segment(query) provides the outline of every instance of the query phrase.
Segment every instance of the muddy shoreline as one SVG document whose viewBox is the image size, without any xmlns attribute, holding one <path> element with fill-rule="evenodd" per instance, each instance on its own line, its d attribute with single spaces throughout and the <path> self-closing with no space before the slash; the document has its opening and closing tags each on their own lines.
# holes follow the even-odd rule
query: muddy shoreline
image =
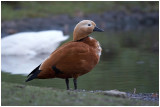
<svg viewBox="0 0 160 107">
<path fill-rule="evenodd" d="M 159 93 L 141 93 L 127 92 L 123 92 L 121 93 L 125 93 L 125 95 L 119 94 L 115 95 L 117 94 L 113 95 L 110 96 L 112 96 L 125 98 L 138 100 L 151 101 L 155 102 L 159 102 Z M 89 91 L 85 90 L 79 90 L 79 89 L 76 91 L 81 92 L 85 92 L 96 93 L 107 95 L 109 94 L 106 94 L 106 91 L 110 91 L 108 90 L 104 91 L 100 90 L 93 90 Z M 75 91 L 75 90 L 69 90 L 71 91 Z M 119 91 L 120 93 L 122 92 L 120 91 Z"/>
<path fill-rule="evenodd" d="M 54 29 L 59 30 L 63 30 L 65 34 L 69 34 L 68 33 L 73 31 L 75 24 L 84 19 L 88 19 L 92 20 L 96 22 L 98 26 L 104 29 L 111 30 L 125 30 L 123 31 L 131 30 L 135 29 L 136 30 L 144 28 L 149 28 L 154 26 L 158 27 L 159 21 L 159 13 L 157 12 L 149 12 L 145 13 L 140 11 L 141 10 L 133 10 L 133 12 L 132 13 L 128 13 L 123 11 L 113 12 L 106 12 L 99 14 L 92 14 L 84 15 L 80 13 L 80 14 L 75 15 L 75 17 L 72 17 L 66 14 L 58 15 L 54 15 L 49 17 L 43 18 L 28 18 L 17 20 L 7 21 L 3 21 L 1 24 L 2 31 L 1 33 L 1 37 L 5 37 L 7 35 L 19 32 L 30 31 L 53 30 Z"/>
<path fill-rule="evenodd" d="M 140 100 L 153 101 L 159 102 L 159 94 L 155 93 L 139 93 L 135 94 L 127 92 L 128 99 L 129 98 Z"/>
</svg>

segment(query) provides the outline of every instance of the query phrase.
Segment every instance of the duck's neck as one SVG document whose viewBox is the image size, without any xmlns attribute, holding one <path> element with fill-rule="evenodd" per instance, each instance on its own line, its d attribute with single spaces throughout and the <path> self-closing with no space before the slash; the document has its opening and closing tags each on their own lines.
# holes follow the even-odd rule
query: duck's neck
<svg viewBox="0 0 160 107">
<path fill-rule="evenodd" d="M 97 47 L 96 43 L 97 45 L 97 40 L 91 37 L 88 36 L 84 38 L 77 41 L 75 42 L 82 42 L 94 48 L 95 48 Z"/>
<path fill-rule="evenodd" d="M 73 41 L 78 41 L 82 39 L 87 38 L 90 33 L 90 32 L 87 33 L 80 29 L 76 27 L 73 33 Z"/>
</svg>

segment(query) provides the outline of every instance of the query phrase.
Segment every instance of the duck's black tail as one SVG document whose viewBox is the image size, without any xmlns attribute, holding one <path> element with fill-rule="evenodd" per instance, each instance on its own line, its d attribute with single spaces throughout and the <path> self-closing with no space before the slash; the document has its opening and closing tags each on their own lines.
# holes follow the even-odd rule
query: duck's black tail
<svg viewBox="0 0 160 107">
<path fill-rule="evenodd" d="M 41 71 L 40 69 L 39 71 L 39 68 L 41 64 L 33 70 L 27 77 L 27 80 L 25 82 L 31 81 L 32 80 L 36 78 Z"/>
</svg>

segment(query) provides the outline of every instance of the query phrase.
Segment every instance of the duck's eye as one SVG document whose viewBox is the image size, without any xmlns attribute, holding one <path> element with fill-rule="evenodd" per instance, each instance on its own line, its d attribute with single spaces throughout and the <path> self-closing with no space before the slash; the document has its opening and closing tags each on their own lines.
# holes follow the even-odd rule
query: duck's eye
<svg viewBox="0 0 160 107">
<path fill-rule="evenodd" d="M 91 24 L 88 24 L 88 26 L 91 26 Z"/>
</svg>

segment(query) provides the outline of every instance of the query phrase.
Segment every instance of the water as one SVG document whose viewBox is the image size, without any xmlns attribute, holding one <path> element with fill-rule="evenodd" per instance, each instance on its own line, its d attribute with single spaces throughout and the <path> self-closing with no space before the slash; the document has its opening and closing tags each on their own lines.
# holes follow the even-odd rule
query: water
<svg viewBox="0 0 160 107">
<path fill-rule="evenodd" d="M 95 90 L 104 90 L 117 89 L 122 91 L 133 92 L 133 89 L 136 88 L 137 92 L 158 92 L 159 90 L 159 55 L 158 51 L 159 47 L 159 40 L 158 29 L 152 28 L 154 29 L 145 29 L 137 31 L 117 32 L 107 31 L 103 33 L 94 33 L 92 37 L 96 38 L 100 43 L 102 47 L 103 50 L 99 64 L 90 72 L 78 78 L 78 89 Z M 26 78 L 26 77 L 19 75 L 13 75 L 6 73 L 2 73 L 2 81 L 27 84 L 31 85 L 42 86 L 53 87 L 62 89 L 66 88 L 65 83 L 63 79 L 35 80 L 31 81 L 33 82 L 23 83 Z M 73 82 L 71 78 L 70 81 L 70 87 L 73 88 Z"/>
</svg>

